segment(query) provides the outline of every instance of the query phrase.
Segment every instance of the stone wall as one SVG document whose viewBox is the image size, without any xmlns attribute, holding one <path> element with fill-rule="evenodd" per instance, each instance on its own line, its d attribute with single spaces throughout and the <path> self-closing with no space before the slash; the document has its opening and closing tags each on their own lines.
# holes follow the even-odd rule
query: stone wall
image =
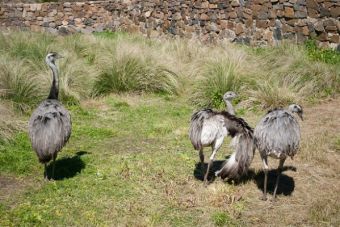
<svg viewBox="0 0 340 227">
<path fill-rule="evenodd" d="M 75 32 L 89 33 L 94 31 L 113 30 L 122 30 L 130 32 L 138 32 L 153 37 L 167 35 L 191 38 L 197 37 L 204 41 L 226 38 L 238 42 L 248 43 L 252 45 L 275 44 L 284 39 L 290 39 L 296 41 L 303 41 L 310 37 L 314 38 L 319 41 L 321 45 L 329 46 L 334 48 L 339 47 L 340 39 L 340 0 L 213 0 L 206 1 L 198 0 L 172 0 L 168 1 L 158 0 L 117 0 L 113 1 L 99 1 L 32 4 L 1 4 L 0 15 L 0 27 L 27 27 L 34 31 L 46 30 L 50 32 L 65 34 Z"/>
</svg>

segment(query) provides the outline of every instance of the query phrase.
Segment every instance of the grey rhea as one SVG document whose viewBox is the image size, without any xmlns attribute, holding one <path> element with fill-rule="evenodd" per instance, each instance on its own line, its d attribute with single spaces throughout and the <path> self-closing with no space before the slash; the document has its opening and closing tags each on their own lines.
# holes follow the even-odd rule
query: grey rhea
<svg viewBox="0 0 340 227">
<path fill-rule="evenodd" d="M 205 185 L 207 182 L 207 178 L 216 154 L 223 142 L 225 136 L 231 136 L 233 139 L 231 143 L 233 146 L 235 151 L 227 162 L 226 161 L 221 169 L 215 173 L 223 178 L 238 178 L 247 172 L 254 155 L 253 136 L 253 131 L 244 120 L 233 115 L 225 111 L 219 112 L 209 109 L 205 109 L 194 113 L 191 118 L 191 122 L 189 132 L 189 137 L 195 150 L 198 150 L 202 167 L 204 163 L 204 159 L 203 148 L 208 146 L 212 147 L 212 152 L 204 178 Z"/>
<path fill-rule="evenodd" d="M 264 167 L 265 178 L 264 181 L 264 189 L 262 199 L 267 200 L 267 193 L 268 163 L 267 158 L 268 156 L 279 159 L 278 173 L 273 194 L 273 198 L 275 199 L 279 181 L 284 162 L 289 155 L 292 159 L 298 150 L 300 139 L 300 130 L 299 123 L 292 113 L 296 113 L 303 121 L 303 110 L 301 106 L 296 104 L 291 104 L 287 110 L 280 108 L 269 111 L 260 121 L 257 125 L 254 131 L 254 142 L 261 156 Z"/>
<path fill-rule="evenodd" d="M 233 99 L 237 97 L 236 93 L 232 91 L 230 91 L 226 92 L 223 96 L 223 99 L 225 103 L 227 108 L 227 112 L 228 112 L 233 115 L 235 115 L 235 112 L 231 102 Z"/>
<path fill-rule="evenodd" d="M 71 134 L 71 117 L 69 113 L 58 100 L 59 87 L 58 70 L 55 61 L 62 56 L 54 52 L 52 52 L 47 54 L 45 61 L 52 71 L 52 84 L 48 98 L 41 103 L 34 111 L 29 121 L 29 134 L 33 150 L 35 151 L 40 162 L 44 164 L 45 167 L 44 176 L 47 180 L 47 163 L 53 159 L 52 176 L 54 180 L 55 161 L 58 153 L 67 142 Z"/>
</svg>

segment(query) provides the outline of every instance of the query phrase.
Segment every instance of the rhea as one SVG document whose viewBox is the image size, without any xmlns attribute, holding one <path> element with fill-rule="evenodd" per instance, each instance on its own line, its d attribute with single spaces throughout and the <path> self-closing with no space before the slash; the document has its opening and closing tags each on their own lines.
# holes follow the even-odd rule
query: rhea
<svg viewBox="0 0 340 227">
<path fill-rule="evenodd" d="M 233 115 L 235 115 L 235 112 L 232 104 L 232 100 L 237 97 L 236 93 L 232 91 L 230 91 L 226 92 L 223 96 L 223 99 L 225 103 L 227 108 L 227 112 L 228 112 Z"/>
<path fill-rule="evenodd" d="M 59 85 L 58 70 L 56 64 L 56 60 L 62 57 L 58 53 L 52 52 L 45 57 L 45 61 L 52 71 L 52 83 L 48 97 L 35 109 L 29 121 L 29 134 L 33 150 L 35 151 L 40 162 L 44 164 L 44 178 L 48 180 L 47 167 L 47 163 L 53 160 L 52 173 L 52 179 L 54 179 L 55 166 L 55 162 L 58 153 L 65 145 L 70 137 L 72 128 L 71 117 L 67 109 L 58 101 Z"/>
<path fill-rule="evenodd" d="M 215 174 L 224 178 L 238 178 L 247 172 L 254 155 L 253 136 L 253 131 L 244 120 L 233 115 L 225 111 L 219 112 L 209 109 L 205 109 L 194 113 L 191 118 L 191 122 L 189 132 L 189 137 L 194 148 L 194 149 L 199 151 L 199 155 L 202 168 L 204 165 L 204 160 L 203 147 L 212 147 L 212 152 L 204 178 L 205 186 L 208 182 L 208 175 L 216 154 L 223 142 L 226 136 L 230 136 L 233 138 L 232 143 L 235 150 L 230 159 L 225 164 L 220 171 Z"/>
<path fill-rule="evenodd" d="M 260 121 L 257 125 L 254 132 L 254 141 L 256 146 L 259 151 L 264 167 L 265 178 L 264 179 L 264 189 L 262 199 L 267 200 L 267 193 L 268 163 L 267 156 L 279 159 L 278 173 L 273 194 L 274 201 L 275 200 L 280 177 L 284 163 L 287 157 L 293 158 L 298 151 L 300 140 L 300 127 L 297 119 L 295 118 L 294 113 L 296 113 L 303 121 L 303 110 L 301 106 L 296 104 L 291 104 L 287 110 L 280 108 L 269 111 Z"/>
</svg>

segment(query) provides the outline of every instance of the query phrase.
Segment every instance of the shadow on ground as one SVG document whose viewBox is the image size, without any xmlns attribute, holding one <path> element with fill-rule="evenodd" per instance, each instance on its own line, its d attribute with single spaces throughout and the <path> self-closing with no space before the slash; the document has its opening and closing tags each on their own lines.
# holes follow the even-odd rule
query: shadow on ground
<svg viewBox="0 0 340 227">
<path fill-rule="evenodd" d="M 263 192 L 264 188 L 264 174 L 263 170 L 256 172 L 252 169 L 250 169 L 247 175 L 242 177 L 241 179 L 235 181 L 226 179 L 225 182 L 229 184 L 239 185 L 240 184 L 246 183 L 249 181 L 254 181 L 258 188 Z M 278 195 L 282 194 L 286 196 L 291 195 L 295 187 L 295 183 L 293 178 L 282 173 L 281 175 L 277 192 Z M 268 178 L 267 191 L 269 194 L 273 194 L 274 189 L 277 176 L 277 169 L 273 169 L 268 172 Z M 204 179 L 204 175 L 207 169 L 208 164 L 204 162 L 203 168 L 200 162 L 195 164 L 194 177 L 202 182 Z M 219 170 L 222 166 L 225 160 L 215 160 L 209 172 L 208 179 L 210 183 L 214 181 L 217 177 L 215 176 L 215 172 Z M 289 170 L 296 171 L 296 168 L 292 166 L 283 166 L 283 172 Z"/>
<path fill-rule="evenodd" d="M 74 177 L 76 175 L 82 171 L 85 167 L 85 163 L 81 160 L 81 156 L 87 154 L 89 154 L 89 152 L 83 151 L 79 151 L 72 157 L 64 157 L 56 160 L 55 165 L 55 169 L 54 180 L 61 180 Z M 52 174 L 53 163 L 51 162 L 50 162 L 47 167 L 47 175 L 50 180 L 52 176 Z"/>
<path fill-rule="evenodd" d="M 206 163 L 204 163 L 202 167 L 201 162 L 197 162 L 199 163 L 196 163 L 194 171 L 194 177 L 199 180 L 203 181 L 204 180 L 204 176 L 207 169 L 208 164 Z M 209 172 L 208 179 L 209 182 L 212 182 L 216 179 L 215 172 L 221 169 L 223 162 L 226 160 L 217 160 L 215 161 L 214 161 L 212 166 L 211 167 Z"/>
<path fill-rule="evenodd" d="M 277 191 L 278 196 L 279 195 L 281 194 L 287 196 L 291 195 L 294 190 L 295 186 L 295 183 L 293 178 L 282 173 L 280 179 Z M 274 169 L 268 172 L 268 178 L 267 191 L 269 194 L 273 194 L 274 189 L 277 176 L 277 171 L 278 170 Z M 254 174 L 253 179 L 259 189 L 263 192 L 264 188 L 264 173 L 262 169 L 255 174 L 253 171 Z M 292 166 L 284 166 L 283 168 L 283 172 L 289 170 L 296 171 L 296 168 Z"/>
</svg>

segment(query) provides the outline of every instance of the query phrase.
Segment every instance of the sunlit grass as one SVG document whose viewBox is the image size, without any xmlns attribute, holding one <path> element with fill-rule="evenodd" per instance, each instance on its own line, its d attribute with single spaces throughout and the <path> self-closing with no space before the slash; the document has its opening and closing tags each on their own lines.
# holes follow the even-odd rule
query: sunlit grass
<svg viewBox="0 0 340 227">
<path fill-rule="evenodd" d="M 44 57 L 48 51 L 57 51 L 65 57 L 57 63 L 60 70 L 60 97 L 63 102 L 69 104 L 78 104 L 82 100 L 94 96 L 101 96 L 113 93 L 143 93 L 165 93 L 173 95 L 184 95 L 197 106 L 223 107 L 221 97 L 227 90 L 235 90 L 239 95 L 239 101 L 250 103 L 252 106 L 271 107 L 278 105 L 286 105 L 292 102 L 304 102 L 334 95 L 339 92 L 340 74 L 339 66 L 335 64 L 326 64 L 324 60 L 317 58 L 310 59 L 310 47 L 306 47 L 285 43 L 278 47 L 257 48 L 241 47 L 222 41 L 215 45 L 204 45 L 196 40 L 150 40 L 137 35 L 108 32 L 91 35 L 83 35 L 77 34 L 65 37 L 55 37 L 48 34 L 25 32 L 12 32 L 6 35 L 1 34 L 0 54 L 4 64 L 2 64 L 3 72 L 9 72 L 11 76 L 2 76 L 1 84 L 5 84 L 11 77 L 11 88 L 19 90 L 5 97 L 20 105 L 20 109 L 25 108 L 19 103 L 25 103 L 27 110 L 41 100 L 37 95 L 48 94 L 49 84 L 51 80 L 50 72 L 44 61 Z M 33 92 L 38 88 L 40 92 Z"/>
<path fill-rule="evenodd" d="M 12 60 L 6 56 L 0 56 L 0 98 L 5 99 L 11 100 L 17 109 L 26 112 L 34 105 L 38 102 L 42 95 L 41 90 L 41 84 L 30 70 L 24 63 L 22 60 Z"/>
</svg>

